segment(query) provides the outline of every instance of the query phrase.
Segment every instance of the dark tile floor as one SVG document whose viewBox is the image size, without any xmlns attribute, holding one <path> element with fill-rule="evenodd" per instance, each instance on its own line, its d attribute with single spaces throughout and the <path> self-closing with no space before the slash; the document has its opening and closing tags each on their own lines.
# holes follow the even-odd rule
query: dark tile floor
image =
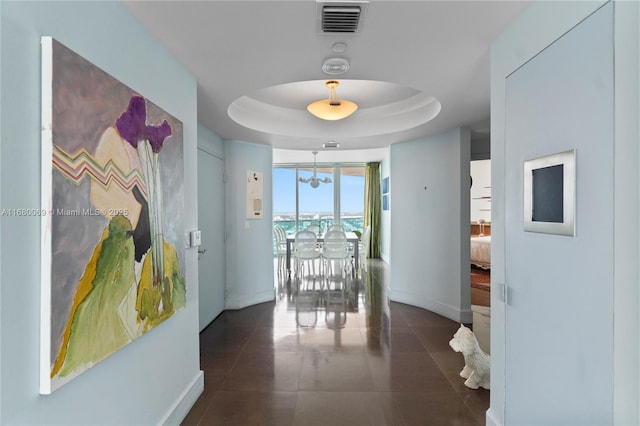
<svg viewBox="0 0 640 426">
<path fill-rule="evenodd" d="M 185 419 L 183 425 L 435 425 L 483 425 L 489 404 L 489 391 L 467 389 L 458 375 L 464 364 L 461 354 L 453 352 L 448 343 L 460 324 L 420 308 L 388 301 L 384 293 L 387 281 L 387 265 L 378 260 L 368 260 L 368 269 L 359 280 L 350 280 L 343 291 L 320 289 L 320 283 L 307 282 L 296 285 L 296 280 L 282 280 L 279 284 L 277 300 L 236 311 L 225 311 L 200 334 L 201 367 L 205 375 L 205 390 Z"/>
</svg>

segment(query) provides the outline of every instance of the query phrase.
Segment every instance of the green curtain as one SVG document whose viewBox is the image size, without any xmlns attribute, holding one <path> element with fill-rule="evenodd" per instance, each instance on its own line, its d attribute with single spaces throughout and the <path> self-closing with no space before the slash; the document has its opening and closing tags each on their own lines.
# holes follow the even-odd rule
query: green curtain
<svg viewBox="0 0 640 426">
<path fill-rule="evenodd" d="M 367 163 L 365 169 L 365 194 L 364 227 L 371 225 L 368 253 L 368 258 L 379 258 L 381 250 L 380 237 L 381 198 L 380 173 L 380 162 L 374 162 L 372 163 Z"/>
</svg>

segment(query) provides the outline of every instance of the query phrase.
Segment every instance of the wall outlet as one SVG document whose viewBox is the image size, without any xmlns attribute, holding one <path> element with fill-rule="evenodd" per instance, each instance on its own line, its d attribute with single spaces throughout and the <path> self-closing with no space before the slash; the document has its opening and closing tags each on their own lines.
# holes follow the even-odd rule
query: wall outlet
<svg viewBox="0 0 640 426">
<path fill-rule="evenodd" d="M 201 245 L 201 231 L 199 230 L 195 230 L 190 232 L 190 246 L 193 247 L 197 247 Z"/>
</svg>

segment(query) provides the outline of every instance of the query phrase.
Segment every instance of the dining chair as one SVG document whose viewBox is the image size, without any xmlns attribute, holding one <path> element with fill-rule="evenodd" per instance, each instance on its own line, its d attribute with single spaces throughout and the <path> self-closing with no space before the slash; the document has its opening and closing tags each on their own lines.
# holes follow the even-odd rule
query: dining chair
<svg viewBox="0 0 640 426">
<path fill-rule="evenodd" d="M 278 276 L 284 273 L 286 267 L 285 265 L 287 249 L 287 240 L 286 231 L 283 227 L 279 225 L 275 225 L 273 228 L 274 250 L 274 254 L 277 256 L 278 262 Z"/>
<path fill-rule="evenodd" d="M 296 278 L 304 279 L 304 266 L 307 265 L 307 269 L 312 268 L 314 277 L 315 277 L 315 261 L 321 257 L 321 253 L 317 245 L 317 236 L 314 232 L 307 230 L 301 230 L 296 233 L 293 248 L 293 254 L 296 266 L 295 273 Z"/>
<path fill-rule="evenodd" d="M 338 279 L 342 288 L 344 286 L 350 264 L 351 263 L 346 260 L 350 258 L 349 246 L 344 232 L 340 231 L 329 231 L 324 236 L 324 241 L 322 251 L 322 255 L 324 262 L 325 280 L 327 284 L 327 288 L 330 288 L 330 283 L 331 279 Z M 335 264 L 335 276 L 333 273 Z M 336 273 L 340 271 L 339 275 Z"/>
<path fill-rule="evenodd" d="M 328 231 L 333 231 L 335 230 L 344 232 L 345 230 L 343 226 L 339 224 L 332 224 L 328 229 Z"/>
</svg>

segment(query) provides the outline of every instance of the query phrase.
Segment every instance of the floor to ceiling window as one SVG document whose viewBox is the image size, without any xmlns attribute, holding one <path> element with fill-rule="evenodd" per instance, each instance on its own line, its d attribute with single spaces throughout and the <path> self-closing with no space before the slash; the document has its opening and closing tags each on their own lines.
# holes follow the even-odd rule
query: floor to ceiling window
<svg viewBox="0 0 640 426">
<path fill-rule="evenodd" d="M 313 167 L 308 165 L 278 165 L 273 167 L 273 224 L 283 226 L 289 236 L 294 235 L 297 231 L 311 225 L 319 225 L 322 231 L 326 231 L 328 227 L 336 223 L 341 224 L 346 231 L 353 231 L 362 232 L 364 219 L 364 165 L 336 165 L 318 167 L 316 171 L 318 179 L 330 178 L 331 182 L 323 182 L 314 188 L 308 183 L 300 182 L 298 178 L 307 178 L 313 175 Z"/>
</svg>

